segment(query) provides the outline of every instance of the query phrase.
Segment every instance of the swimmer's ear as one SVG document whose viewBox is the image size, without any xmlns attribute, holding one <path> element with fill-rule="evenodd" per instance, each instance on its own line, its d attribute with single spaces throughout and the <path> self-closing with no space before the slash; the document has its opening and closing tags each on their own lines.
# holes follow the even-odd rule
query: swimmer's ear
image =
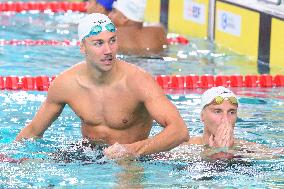
<svg viewBox="0 0 284 189">
<path fill-rule="evenodd" d="M 82 41 L 80 44 L 80 51 L 83 55 L 87 55 L 86 54 L 85 46 Z"/>
<path fill-rule="evenodd" d="M 204 120 L 203 109 L 200 114 L 200 118 L 203 123 L 204 123 Z"/>
</svg>

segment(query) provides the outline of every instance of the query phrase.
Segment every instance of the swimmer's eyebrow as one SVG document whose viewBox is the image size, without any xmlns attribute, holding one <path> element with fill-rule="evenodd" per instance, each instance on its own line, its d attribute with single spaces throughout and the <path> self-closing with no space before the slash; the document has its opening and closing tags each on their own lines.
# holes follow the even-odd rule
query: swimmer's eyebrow
<svg viewBox="0 0 284 189">
<path fill-rule="evenodd" d="M 217 108 L 214 107 L 210 109 L 217 110 L 223 110 L 223 108 L 215 107 Z M 237 110 L 237 108 L 232 108 L 228 109 L 228 111 L 235 110 Z"/>
<path fill-rule="evenodd" d="M 104 41 L 104 39 L 90 39 L 91 42 L 98 41 Z M 108 39 L 113 39 L 118 37 L 115 35 L 111 37 Z"/>
<path fill-rule="evenodd" d="M 105 41 L 102 39 L 91 39 L 90 41 L 92 42 L 99 41 Z"/>
<path fill-rule="evenodd" d="M 217 111 L 215 110 L 222 111 L 224 110 L 220 108 L 211 108 L 212 111 Z"/>
</svg>

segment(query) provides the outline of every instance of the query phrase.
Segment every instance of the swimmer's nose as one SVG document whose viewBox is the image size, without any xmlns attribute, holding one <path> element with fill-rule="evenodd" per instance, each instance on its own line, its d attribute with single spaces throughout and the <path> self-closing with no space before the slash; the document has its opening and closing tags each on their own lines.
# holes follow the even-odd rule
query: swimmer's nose
<svg viewBox="0 0 284 189">
<path fill-rule="evenodd" d="M 230 120 L 229 119 L 228 116 L 229 115 L 225 113 L 223 116 L 223 120 L 226 121 Z"/>
<path fill-rule="evenodd" d="M 225 123 L 229 121 L 229 117 L 227 113 L 224 113 L 221 119 L 221 122 Z"/>
<path fill-rule="evenodd" d="M 107 44 L 106 42 L 105 47 L 105 54 L 107 54 L 111 53 L 111 49 L 110 44 Z"/>
</svg>

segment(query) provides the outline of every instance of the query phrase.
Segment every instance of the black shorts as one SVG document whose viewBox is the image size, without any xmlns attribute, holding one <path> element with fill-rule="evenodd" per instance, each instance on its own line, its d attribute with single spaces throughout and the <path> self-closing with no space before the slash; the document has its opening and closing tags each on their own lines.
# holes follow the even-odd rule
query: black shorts
<svg viewBox="0 0 284 189">
<path fill-rule="evenodd" d="M 105 144 L 98 144 L 87 140 L 83 140 L 73 144 L 71 144 L 65 148 L 64 149 L 60 149 L 52 153 L 51 158 L 54 161 L 60 163 L 73 163 L 77 162 L 86 164 L 93 163 L 102 163 L 101 159 L 104 157 L 103 150 L 109 146 Z"/>
</svg>

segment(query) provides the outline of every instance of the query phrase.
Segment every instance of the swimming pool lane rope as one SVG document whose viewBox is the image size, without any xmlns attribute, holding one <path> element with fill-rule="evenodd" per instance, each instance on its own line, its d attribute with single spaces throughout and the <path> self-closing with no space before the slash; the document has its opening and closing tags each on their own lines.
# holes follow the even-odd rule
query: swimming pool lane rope
<svg viewBox="0 0 284 189">
<path fill-rule="evenodd" d="M 215 76 L 211 75 L 188 75 L 184 76 L 176 75 L 171 76 L 167 75 L 161 75 L 155 76 L 155 79 L 160 86 L 165 90 L 170 89 L 184 90 L 189 89 L 199 89 L 197 88 L 205 89 L 210 88 L 214 86 L 237 87 L 257 87 L 261 88 L 266 87 L 284 87 L 284 75 L 277 75 L 273 76 L 271 75 L 264 74 L 260 75 L 244 75 L 246 76 L 238 75 L 219 75 Z M 14 76 L 0 76 L 0 90 L 7 90 L 42 91 L 47 91 L 51 83 L 57 76 L 48 77 L 50 76 L 34 76 L 36 77 L 28 76 L 20 76 L 22 77 Z"/>
<path fill-rule="evenodd" d="M 18 12 L 16 13 L 27 11 L 36 11 L 43 12 L 47 11 L 54 12 L 65 12 L 69 11 L 82 12 L 86 12 L 86 8 L 87 2 L 58 2 L 54 1 L 50 2 L 39 1 L 21 2 L 16 2 L 9 1 L 5 2 L 0 2 L 0 12 Z"/>
<path fill-rule="evenodd" d="M 30 11 L 37 12 L 68 12 L 72 11 L 77 12 L 86 12 L 86 10 L 87 2 L 66 2 L 68 1 L 58 2 L 54 1 L 50 2 L 39 1 L 39 2 L 34 1 L 26 2 L 15 2 L 10 1 L 6 2 L 0 2 L 0 13 L 3 12 L 13 12 L 18 13 Z M 23 40 L 18 40 L 14 39 L 12 40 L 8 40 L 0 39 L 0 46 L 7 45 L 62 45 L 66 46 L 73 45 L 78 45 L 78 42 L 75 40 L 65 40 L 61 41 L 51 40 L 33 40 L 29 39 Z M 189 40 L 186 38 L 182 36 L 177 36 L 173 37 L 168 37 L 168 43 L 171 44 L 188 44 Z"/>
<path fill-rule="evenodd" d="M 12 45 L 13 46 L 76 46 L 80 44 L 80 42 L 79 41 L 75 39 L 71 40 L 66 39 L 64 40 L 38 40 L 26 39 L 22 40 L 14 39 L 10 40 L 0 39 L 0 46 Z M 167 40 L 169 44 L 181 44 L 185 45 L 189 44 L 189 40 L 185 37 L 180 35 L 176 35 L 176 36 L 167 37 Z"/>
</svg>

